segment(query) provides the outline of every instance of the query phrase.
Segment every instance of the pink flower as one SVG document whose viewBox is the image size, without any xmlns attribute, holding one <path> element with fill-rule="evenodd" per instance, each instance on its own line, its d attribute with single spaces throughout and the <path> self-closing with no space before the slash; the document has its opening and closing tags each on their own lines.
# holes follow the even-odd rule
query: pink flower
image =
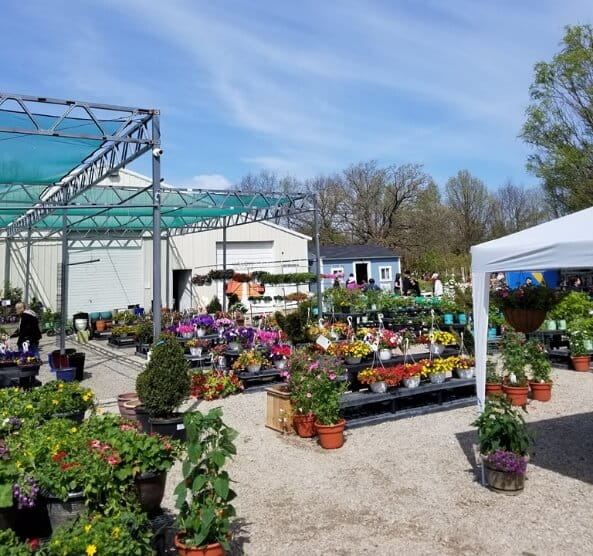
<svg viewBox="0 0 593 556">
<path fill-rule="evenodd" d="M 309 391 L 306 395 L 307 398 L 311 398 L 312 396 L 312 395 Z"/>
<path fill-rule="evenodd" d="M 123 431 L 136 430 L 136 429 L 134 426 L 126 424 L 121 424 L 119 428 Z"/>
<path fill-rule="evenodd" d="M 114 456 L 111 456 L 107 458 L 107 463 L 110 465 L 115 465 L 119 463 L 119 458 L 118 458 Z"/>
<path fill-rule="evenodd" d="M 320 362 L 316 361 L 310 364 L 312 365 L 309 366 L 309 370 L 313 370 L 318 368 L 319 367 L 319 363 Z"/>
<path fill-rule="evenodd" d="M 92 440 L 90 443 L 91 448 L 96 449 L 100 449 L 101 447 L 101 442 L 98 440 Z"/>
<path fill-rule="evenodd" d="M 335 373 L 334 373 L 330 373 L 329 375 L 329 379 L 333 381 L 334 379 L 335 381 L 336 375 Z"/>
</svg>

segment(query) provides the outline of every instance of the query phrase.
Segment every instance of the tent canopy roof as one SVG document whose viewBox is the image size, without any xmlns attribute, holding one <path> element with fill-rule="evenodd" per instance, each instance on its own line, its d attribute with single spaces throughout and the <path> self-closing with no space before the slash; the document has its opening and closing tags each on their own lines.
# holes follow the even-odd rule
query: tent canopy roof
<svg viewBox="0 0 593 556">
<path fill-rule="evenodd" d="M 503 237 L 471 247 L 473 272 L 519 271 L 524 270 L 540 270 L 566 267 L 570 268 L 589 267 L 593 266 L 593 207 Z"/>
</svg>

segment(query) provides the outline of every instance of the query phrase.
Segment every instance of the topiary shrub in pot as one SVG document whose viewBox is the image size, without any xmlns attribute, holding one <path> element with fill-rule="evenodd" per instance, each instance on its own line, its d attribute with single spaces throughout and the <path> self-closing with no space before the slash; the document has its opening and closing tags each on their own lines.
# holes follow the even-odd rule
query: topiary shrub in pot
<svg viewBox="0 0 593 556">
<path fill-rule="evenodd" d="M 235 515 L 235 510 L 231 504 L 236 495 L 230 487 L 230 479 L 228 474 L 223 468 L 228 459 L 237 453 L 234 443 L 238 433 L 226 425 L 222 419 L 222 409 L 216 408 L 211 410 L 205 415 L 199 412 L 186 413 L 184 421 L 188 435 L 187 448 L 187 456 L 182 466 L 183 478 L 175 490 L 176 506 L 180 511 L 177 521 L 177 534 L 175 538 L 175 545 L 180 555 L 195 555 L 222 556 L 229 548 L 231 529 L 231 520 Z"/>
<path fill-rule="evenodd" d="M 182 416 L 174 411 L 190 396 L 190 385 L 189 366 L 184 356 L 184 350 L 174 336 L 167 334 L 163 334 L 152 350 L 152 356 L 144 371 L 139 374 L 136 381 L 136 389 L 140 402 L 149 415 L 150 432 L 166 435 L 181 440 L 185 440 L 185 433 Z"/>
</svg>

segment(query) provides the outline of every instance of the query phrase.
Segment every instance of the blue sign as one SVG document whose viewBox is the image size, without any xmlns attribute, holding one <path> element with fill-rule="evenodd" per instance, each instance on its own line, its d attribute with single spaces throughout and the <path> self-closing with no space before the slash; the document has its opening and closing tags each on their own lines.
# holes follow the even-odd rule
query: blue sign
<svg viewBox="0 0 593 556">
<path fill-rule="evenodd" d="M 559 270 L 545 270 L 543 271 L 538 271 L 506 272 L 506 279 L 507 285 L 511 288 L 516 288 L 526 284 L 530 280 L 533 285 L 539 285 L 543 282 L 549 287 L 554 288 L 558 286 L 559 280 Z"/>
</svg>

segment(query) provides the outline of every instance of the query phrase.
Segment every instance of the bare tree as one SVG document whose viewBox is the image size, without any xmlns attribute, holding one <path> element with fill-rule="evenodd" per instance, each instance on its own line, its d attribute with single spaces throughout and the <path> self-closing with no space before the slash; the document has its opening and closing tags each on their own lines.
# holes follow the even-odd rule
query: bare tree
<svg viewBox="0 0 593 556">
<path fill-rule="evenodd" d="M 546 221 L 549 217 L 549 211 L 546 204 L 542 202 L 544 195 L 540 189 L 525 189 L 513 183 L 509 180 L 494 193 L 492 201 L 492 237 L 499 237 L 522 230 Z"/>
<path fill-rule="evenodd" d="M 456 226 L 456 241 L 453 249 L 459 253 L 467 253 L 472 245 L 479 243 L 487 238 L 489 234 L 489 213 L 491 205 L 490 195 L 484 183 L 466 170 L 462 170 L 448 180 L 445 187 L 447 204 L 451 210 L 451 217 Z"/>
</svg>

